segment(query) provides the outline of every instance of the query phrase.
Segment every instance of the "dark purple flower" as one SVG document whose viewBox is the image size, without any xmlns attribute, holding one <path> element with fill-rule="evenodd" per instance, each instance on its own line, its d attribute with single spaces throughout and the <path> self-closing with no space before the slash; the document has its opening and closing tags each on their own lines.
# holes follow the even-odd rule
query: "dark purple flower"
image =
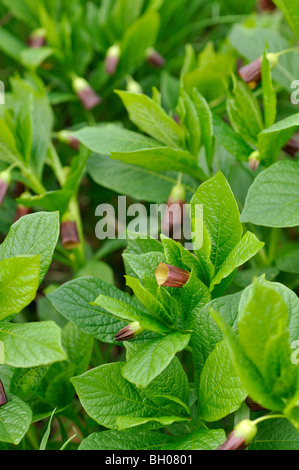
<svg viewBox="0 0 299 470">
<path fill-rule="evenodd" d="M 164 66 L 165 65 L 165 61 L 164 57 L 160 54 L 153 48 L 148 48 L 146 52 L 146 57 L 147 63 L 156 68 L 160 68 Z"/>
<path fill-rule="evenodd" d="M 180 288 L 184 286 L 188 281 L 190 277 L 190 273 L 180 268 L 160 262 L 155 272 L 156 279 L 159 286 L 168 287 L 173 287 Z"/>
<path fill-rule="evenodd" d="M 119 45 L 115 44 L 108 49 L 105 60 L 105 70 L 107 74 L 111 76 L 115 74 L 119 61 L 121 51 Z"/>
<path fill-rule="evenodd" d="M 6 404 L 7 402 L 7 397 L 5 392 L 4 387 L 0 379 L 0 406 L 2 406 Z"/>
<path fill-rule="evenodd" d="M 73 81 L 73 88 L 75 92 L 81 103 L 86 110 L 90 110 L 92 109 L 99 104 L 102 100 L 100 96 L 99 96 L 85 79 L 80 77 L 76 77 Z"/>
<path fill-rule="evenodd" d="M 117 341 L 127 341 L 132 339 L 141 334 L 144 330 L 140 325 L 139 322 L 133 322 L 122 329 L 117 333 L 115 334 L 114 339 Z"/>
</svg>

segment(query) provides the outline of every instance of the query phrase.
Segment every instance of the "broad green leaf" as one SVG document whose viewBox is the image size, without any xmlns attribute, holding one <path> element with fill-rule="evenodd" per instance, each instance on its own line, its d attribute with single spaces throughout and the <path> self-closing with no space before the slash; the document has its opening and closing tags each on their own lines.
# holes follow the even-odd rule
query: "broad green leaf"
<svg viewBox="0 0 299 470">
<path fill-rule="evenodd" d="M 115 160 L 119 160 L 125 163 L 130 164 L 137 165 L 150 170 L 158 172 L 173 171 L 181 172 L 202 180 L 206 180 L 207 177 L 203 171 L 196 163 L 191 155 L 188 151 L 166 147 L 159 148 L 139 150 L 132 152 L 111 152 L 111 158 Z"/>
<path fill-rule="evenodd" d="M 155 44 L 159 30 L 160 22 L 160 17 L 157 11 L 151 10 L 139 18 L 125 30 L 121 46 L 122 52 L 119 65 L 119 69 L 127 72 L 131 70 L 144 60 L 146 50 Z M 136 1 L 131 9 L 131 11 L 136 10 Z"/>
<path fill-rule="evenodd" d="M 157 288 L 157 293 L 158 294 L 154 295 L 143 286 L 138 279 L 134 278 L 130 276 L 125 276 L 126 280 L 126 285 L 131 288 L 138 299 L 145 307 L 151 315 L 162 323 L 169 328 L 169 327 L 173 326 L 175 319 L 171 315 L 166 305 L 161 302 L 161 296 L 158 295 L 160 290 L 161 289 Z M 172 300 L 169 298 L 169 302 Z"/>
<path fill-rule="evenodd" d="M 34 256 L 18 256 L 0 261 L 0 305 L 1 309 L 0 318 L 2 320 L 10 315 L 18 313 L 30 303 L 35 297 L 39 285 L 40 263 L 40 255 Z"/>
<path fill-rule="evenodd" d="M 261 112 L 257 100 L 254 96 L 248 85 L 241 81 L 233 78 L 233 89 L 231 94 L 227 100 L 227 111 L 231 125 L 236 132 L 241 135 L 244 140 L 252 145 L 256 145 L 258 135 L 263 129 L 263 124 Z"/>
<path fill-rule="evenodd" d="M 280 161 L 263 171 L 259 174 L 250 188 L 245 202 L 245 206 L 241 216 L 241 221 L 245 223 L 250 222 L 259 225 L 270 227 L 290 227 L 299 225 L 299 166 L 297 162 L 287 161 Z"/>
<path fill-rule="evenodd" d="M 238 134 L 225 122 L 218 115 L 213 115 L 213 125 L 215 137 L 218 142 L 222 146 L 239 161 L 248 161 L 249 157 L 252 152 L 252 148 L 244 141 L 242 137 Z"/>
<path fill-rule="evenodd" d="M 94 341 L 93 337 L 81 331 L 74 323 L 68 322 L 65 326 L 62 331 L 62 345 L 67 355 L 69 361 L 76 366 L 74 374 L 81 374 L 87 370 L 92 353 L 93 349 Z"/>
<path fill-rule="evenodd" d="M 230 351 L 233 363 L 240 379 L 248 394 L 254 401 L 260 404 L 265 408 L 271 410 L 280 410 L 284 407 L 281 399 L 272 396 L 271 391 L 267 388 L 263 377 L 255 365 L 246 355 L 239 341 L 236 333 L 231 328 L 215 310 L 211 310 L 211 315 L 223 333 L 228 347 Z"/>
<path fill-rule="evenodd" d="M 240 242 L 243 229 L 240 220 L 238 207 L 230 187 L 223 174 L 219 171 L 215 176 L 208 181 L 202 184 L 194 195 L 191 201 L 191 205 L 199 204 L 203 204 L 203 216 L 204 224 L 210 236 L 212 244 L 211 255 L 211 260 L 217 271 L 233 248 Z"/>
<path fill-rule="evenodd" d="M 34 367 L 53 363 L 54 362 L 66 360 L 66 356 L 61 344 L 61 329 L 52 321 L 47 321 L 43 322 L 36 322 L 20 324 L 16 323 L 0 322 L 0 341 L 4 342 L 5 354 L 5 363 L 14 367 Z"/>
<path fill-rule="evenodd" d="M 222 280 L 230 275 L 235 269 L 244 264 L 258 252 L 264 245 L 264 243 L 259 241 L 255 235 L 250 232 L 246 232 L 238 244 L 234 247 L 225 260 L 219 269 L 216 275 L 213 279 L 211 283 L 210 290 L 212 290 L 216 284 L 219 284 Z"/>
<path fill-rule="evenodd" d="M 53 191 L 47 192 L 41 195 L 28 196 L 24 196 L 16 199 L 16 202 L 26 207 L 32 207 L 41 208 L 47 211 L 59 211 L 63 214 L 67 211 L 69 203 L 73 195 L 73 191 L 63 190 Z"/>
<path fill-rule="evenodd" d="M 290 250 L 289 250 L 280 256 L 276 259 L 276 264 L 279 270 L 284 272 L 295 273 L 299 273 L 299 248 L 294 248 Z"/>
<path fill-rule="evenodd" d="M 262 159 L 274 162 L 278 159 L 279 153 L 282 148 L 294 134 L 298 128 L 299 124 L 299 113 L 296 113 L 282 120 L 277 122 L 267 129 L 261 132 L 258 136 L 258 148 Z"/>
<path fill-rule="evenodd" d="M 299 18 L 298 7 L 296 0 L 274 0 L 274 2 L 281 10 L 290 26 L 298 37 L 299 22 Z"/>
<path fill-rule="evenodd" d="M 210 313 L 210 309 L 217 311 L 220 317 L 230 326 L 236 329 L 239 301 L 240 303 L 241 293 L 236 293 L 215 299 L 198 311 L 195 320 L 193 327 L 193 331 L 190 345 L 192 349 L 192 356 L 194 364 L 195 374 L 197 382 L 207 359 L 214 349 L 217 344 L 223 340 L 223 333 L 214 320 Z"/>
<path fill-rule="evenodd" d="M 192 270 L 190 277 L 187 283 L 182 287 L 181 292 L 181 296 L 179 301 L 180 305 L 181 316 L 184 327 L 187 330 L 193 330 L 194 324 L 198 315 L 199 311 L 211 300 L 211 295 L 207 287 L 196 275 L 194 270 Z"/>
<path fill-rule="evenodd" d="M 184 133 L 183 128 L 178 125 L 163 109 L 147 96 L 143 94 L 137 94 L 121 91 L 116 91 L 122 100 L 129 114 L 130 120 L 145 133 L 168 146 L 176 148 L 181 146 L 184 140 Z"/>
<path fill-rule="evenodd" d="M 7 236 L 4 241 L 0 246 L 0 260 L 11 258 L 15 256 L 40 255 L 40 281 L 42 281 L 47 271 L 52 260 L 53 253 L 55 249 L 59 234 L 59 213 L 54 213 L 38 212 L 38 213 L 26 215 L 13 224 Z"/>
<path fill-rule="evenodd" d="M 122 369 L 122 373 L 123 377 L 140 388 L 144 388 L 168 366 L 177 352 L 181 351 L 188 345 L 191 335 L 179 333 L 174 333 L 166 336 L 161 339 L 153 340 L 140 347 L 135 354 L 131 356 Z"/>
<path fill-rule="evenodd" d="M 90 150 L 93 152 L 106 155 L 110 155 L 111 152 L 128 152 L 145 149 L 158 147 L 161 145 L 156 141 L 139 133 L 125 129 L 115 124 L 106 124 L 95 127 L 85 127 L 77 131 L 72 132 L 72 135 Z"/>
<path fill-rule="evenodd" d="M 219 342 L 208 358 L 203 369 L 200 380 L 198 400 L 199 402 L 199 417 L 209 422 L 216 421 L 239 409 L 242 403 L 246 397 L 247 393 L 242 385 L 231 360 L 229 350 L 224 342 Z"/>
<path fill-rule="evenodd" d="M 142 200 L 154 203 L 165 203 L 171 193 L 173 186 L 177 184 L 177 173 L 170 172 L 160 173 L 155 173 L 151 170 L 133 165 L 129 165 L 117 160 L 117 161 L 112 160 L 108 157 L 103 155 L 93 155 L 88 159 L 87 169 L 90 176 L 96 183 L 106 188 L 111 189 L 119 194 L 123 194 L 131 197 L 137 200 Z M 196 190 L 198 184 L 192 179 L 183 175 L 182 183 L 188 194 L 193 194 Z"/>
<path fill-rule="evenodd" d="M 107 296 L 120 300 L 130 305 L 134 308 L 140 309 L 140 305 L 133 300 L 130 296 L 110 284 L 93 277 L 87 277 L 70 281 L 64 284 L 53 292 L 47 295 L 54 307 L 66 318 L 74 323 L 84 332 L 91 335 L 100 340 L 109 343 L 115 343 L 114 336 L 120 330 L 128 324 L 117 318 L 102 307 L 92 304 L 100 293 Z M 144 334 L 134 340 L 135 341 L 143 340 Z"/>
<path fill-rule="evenodd" d="M 166 427 L 176 422 L 183 422 L 187 420 L 187 418 L 175 416 L 170 416 L 148 417 L 135 417 L 121 416 L 117 418 L 117 426 L 119 430 L 129 429 L 130 428 L 143 425 L 148 425 L 152 428 L 154 428 L 156 423 L 158 424 L 158 427 Z"/>
<path fill-rule="evenodd" d="M 177 440 L 173 443 L 163 445 L 162 450 L 204 450 L 206 451 L 215 450 L 226 440 L 226 435 L 224 430 L 220 429 L 198 429 L 193 433 L 181 439 Z"/>
<path fill-rule="evenodd" d="M 130 451 L 135 450 L 155 450 L 159 449 L 166 444 L 173 441 L 173 437 L 162 433 L 151 431 L 138 431 L 134 429 L 125 432 L 113 431 L 104 431 L 91 434 L 80 443 L 78 450 L 126 450 Z"/>
<path fill-rule="evenodd" d="M 164 417 L 168 417 L 169 421 L 175 419 L 173 411 L 178 408 L 176 404 L 168 408 L 169 403 L 165 398 L 155 399 L 148 398 L 146 394 L 124 379 L 120 373 L 124 363 L 118 362 L 97 367 L 80 376 L 72 378 L 72 381 L 84 409 L 95 421 L 104 426 L 111 429 L 118 429 L 117 420 L 123 417 L 128 420 L 126 424 L 129 427 L 138 424 L 142 424 L 150 419 L 158 419 Z M 178 415 L 175 416 L 181 420 L 184 415 Z M 137 422 L 130 421 L 130 418 L 136 418 Z M 125 424 L 123 421 L 119 427 L 124 428 Z"/>
<path fill-rule="evenodd" d="M 46 47 L 40 47 L 36 48 L 26 48 L 22 50 L 20 55 L 21 63 L 26 67 L 35 69 L 36 68 L 40 66 L 48 57 L 52 55 L 54 51 L 52 48 Z"/>
<path fill-rule="evenodd" d="M 264 119 L 265 129 L 273 125 L 275 121 L 277 109 L 277 101 L 276 92 L 273 86 L 271 72 L 271 66 L 265 51 L 262 61 L 262 79 L 263 101 L 264 115 Z"/>
<path fill-rule="evenodd" d="M 25 47 L 23 43 L 14 35 L 6 30 L 2 27 L 0 31 L 0 38 L 1 50 L 10 57 L 15 60 L 19 62 L 21 53 Z"/>
<path fill-rule="evenodd" d="M 299 450 L 299 435 L 297 430 L 285 419 L 274 419 L 272 420 L 266 421 L 259 423 L 258 428 L 258 433 L 252 444 L 250 445 L 249 450 L 262 450 L 266 451 L 281 450 Z"/>
<path fill-rule="evenodd" d="M 16 396 L 9 394 L 7 396 L 8 400 L 6 405 L 0 407 L 0 441 L 11 443 L 15 445 L 19 444 L 19 443 L 27 432 L 30 425 L 31 424 L 32 412 L 28 404 Z"/>
<path fill-rule="evenodd" d="M 128 253 L 124 252 L 122 256 L 125 264 L 130 266 L 131 270 L 135 273 L 137 277 L 143 281 L 147 281 L 153 283 L 153 285 L 157 285 L 155 274 L 155 270 L 160 262 L 165 262 L 165 258 L 163 253 L 157 252 L 150 252 L 142 254 L 138 254 Z"/>
<path fill-rule="evenodd" d="M 145 329 L 159 333 L 165 333 L 169 331 L 167 327 L 154 316 L 153 317 L 149 314 L 141 310 L 135 306 L 129 304 L 120 300 L 100 294 L 91 304 L 94 305 L 99 306 L 112 314 L 116 318 L 118 318 L 127 322 L 139 322 L 141 327 Z"/>
</svg>

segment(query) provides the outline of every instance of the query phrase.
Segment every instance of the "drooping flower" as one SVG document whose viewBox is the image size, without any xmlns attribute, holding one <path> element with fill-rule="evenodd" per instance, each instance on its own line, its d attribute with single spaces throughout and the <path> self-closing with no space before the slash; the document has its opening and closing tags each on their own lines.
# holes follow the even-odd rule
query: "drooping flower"
<svg viewBox="0 0 299 470">
<path fill-rule="evenodd" d="M 72 85 L 75 92 L 81 103 L 86 110 L 90 110 L 99 104 L 102 100 L 100 96 L 99 96 L 85 79 L 81 77 L 75 77 L 73 80 Z"/>
<path fill-rule="evenodd" d="M 164 57 L 153 48 L 151 47 L 152 48 L 148 48 L 146 52 L 146 57 L 147 63 L 154 67 L 155 68 L 160 68 L 164 66 L 165 65 L 165 61 Z"/>
<path fill-rule="evenodd" d="M 223 444 L 219 446 L 217 450 L 243 450 L 250 445 L 257 433 L 257 428 L 256 424 L 252 421 L 248 420 L 243 420 L 235 426 L 234 430 L 230 433 L 226 440 Z"/>
<path fill-rule="evenodd" d="M 80 241 L 78 233 L 77 226 L 76 222 L 73 217 L 70 213 L 66 213 L 62 218 L 61 223 L 61 241 L 62 245 L 65 249 L 70 250 L 77 248 L 80 245 Z"/>
<path fill-rule="evenodd" d="M 105 59 L 105 70 L 107 74 L 111 76 L 115 74 L 116 72 L 120 57 L 121 51 L 120 47 L 118 44 L 114 44 L 116 45 L 111 46 L 107 51 Z"/>
<path fill-rule="evenodd" d="M 0 173 L 0 206 L 2 204 L 8 189 L 11 181 L 11 175 L 9 171 L 5 170 Z"/>
<path fill-rule="evenodd" d="M 7 402 L 7 397 L 5 392 L 4 387 L 0 379 L 0 406 L 2 406 L 6 404 Z"/>
<path fill-rule="evenodd" d="M 187 283 L 190 277 L 190 273 L 187 271 L 177 267 L 160 262 L 155 272 L 156 279 L 159 286 L 168 287 L 173 287 L 180 288 Z"/>
<path fill-rule="evenodd" d="M 144 330 L 140 325 L 139 322 L 133 322 L 122 329 L 117 333 L 115 334 L 114 339 L 117 341 L 127 341 L 132 339 L 141 334 Z"/>
</svg>

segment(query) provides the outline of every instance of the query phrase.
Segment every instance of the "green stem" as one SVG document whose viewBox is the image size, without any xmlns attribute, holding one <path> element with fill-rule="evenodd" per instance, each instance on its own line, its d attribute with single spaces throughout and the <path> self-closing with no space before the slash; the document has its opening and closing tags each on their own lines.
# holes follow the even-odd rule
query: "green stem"
<svg viewBox="0 0 299 470">
<path fill-rule="evenodd" d="M 280 229 L 278 228 L 272 228 L 270 236 L 270 243 L 268 253 L 268 261 L 269 265 L 271 265 L 276 256 L 277 252 L 277 249 L 280 238 Z"/>
<path fill-rule="evenodd" d="M 253 421 L 254 424 L 258 424 L 263 421 L 271 419 L 283 419 L 281 418 L 287 419 L 287 417 L 285 415 L 277 414 L 270 415 L 272 414 L 264 416 L 263 416 Z"/>
</svg>

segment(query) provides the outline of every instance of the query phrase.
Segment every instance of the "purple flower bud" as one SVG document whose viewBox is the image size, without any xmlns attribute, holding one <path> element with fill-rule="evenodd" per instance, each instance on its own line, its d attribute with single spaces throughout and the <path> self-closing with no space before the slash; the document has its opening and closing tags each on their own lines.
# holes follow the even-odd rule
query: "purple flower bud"
<svg viewBox="0 0 299 470">
<path fill-rule="evenodd" d="M 173 287 L 180 288 L 187 283 L 190 277 L 190 273 L 180 268 L 170 265 L 163 263 L 159 263 L 159 264 L 155 272 L 156 279 L 159 286 L 168 287 Z"/>
<path fill-rule="evenodd" d="M 121 51 L 119 45 L 118 46 L 117 44 L 110 47 L 107 52 L 105 60 L 105 70 L 107 74 L 111 76 L 115 74 L 119 61 Z"/>
<path fill-rule="evenodd" d="M 252 90 L 256 88 L 256 86 L 260 83 L 261 79 L 261 70 L 262 60 L 263 59 L 259 58 L 254 61 L 240 68 L 239 67 L 238 73 L 239 75 L 245 83 L 247 83 Z"/>
<path fill-rule="evenodd" d="M 75 150 L 78 151 L 79 151 L 80 143 L 80 141 L 74 137 L 72 135 L 69 131 L 65 130 L 63 130 L 59 132 L 58 131 L 57 136 L 58 140 L 64 143 L 65 143 Z"/>
<path fill-rule="evenodd" d="M 70 213 L 66 213 L 62 218 L 61 225 L 61 241 L 62 245 L 65 249 L 70 250 L 77 248 L 80 244 L 80 240 L 79 237 L 76 223 L 74 219 Z"/>
<path fill-rule="evenodd" d="M 249 160 L 249 166 L 252 171 L 256 171 L 260 164 L 260 155 L 258 151 L 255 151 L 250 155 Z"/>
<path fill-rule="evenodd" d="M 177 232 L 181 232 L 181 227 L 183 223 L 184 219 L 184 208 L 185 200 L 186 196 L 184 187 L 181 185 L 175 185 L 168 199 L 166 209 L 163 215 L 161 226 L 162 233 L 175 238 L 180 238 Z"/>
<path fill-rule="evenodd" d="M 11 176 L 9 171 L 6 170 L 0 173 L 0 207 L 2 204 L 4 199 L 11 181 Z"/>
<path fill-rule="evenodd" d="M 146 57 L 147 63 L 156 68 L 160 68 L 164 66 L 165 65 L 165 61 L 164 57 L 157 52 L 154 48 L 148 48 L 146 52 Z"/>
<path fill-rule="evenodd" d="M 276 5 L 274 4 L 272 0 L 260 0 L 260 9 L 263 11 L 271 11 L 275 9 L 276 9 Z"/>
<path fill-rule="evenodd" d="M 6 404 L 7 402 L 7 397 L 5 392 L 4 387 L 0 379 L 0 406 L 2 406 Z"/>
<path fill-rule="evenodd" d="M 96 106 L 102 101 L 101 97 L 97 94 L 85 79 L 80 77 L 75 77 L 72 84 L 75 92 L 81 103 L 86 110 L 90 110 L 94 108 Z"/>
<path fill-rule="evenodd" d="M 117 333 L 115 334 L 114 339 L 117 341 L 127 341 L 132 339 L 141 334 L 144 330 L 140 325 L 139 322 L 133 322 L 122 329 Z"/>
<path fill-rule="evenodd" d="M 225 442 L 220 446 L 219 446 L 217 450 L 242 450 L 246 449 L 246 447 L 250 445 L 257 433 L 257 427 L 255 423 L 249 420 L 244 420 L 237 424 L 234 429 L 230 434 Z"/>
<path fill-rule="evenodd" d="M 264 408 L 259 404 L 255 402 L 248 396 L 245 401 L 245 402 L 249 409 L 255 412 L 261 411 L 265 411 L 266 409 Z"/>
<path fill-rule="evenodd" d="M 46 43 L 46 30 L 43 28 L 39 28 L 32 32 L 27 41 L 29 47 L 34 48 L 43 47 Z"/>
<path fill-rule="evenodd" d="M 294 158 L 298 152 L 299 150 L 299 144 L 298 140 L 293 137 L 285 144 L 285 145 L 283 148 L 284 151 Z"/>
</svg>

